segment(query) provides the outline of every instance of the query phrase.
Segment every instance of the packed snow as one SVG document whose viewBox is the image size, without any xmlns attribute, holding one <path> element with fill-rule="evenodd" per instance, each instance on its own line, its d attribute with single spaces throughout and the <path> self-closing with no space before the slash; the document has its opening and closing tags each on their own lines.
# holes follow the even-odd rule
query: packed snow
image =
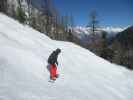
<svg viewBox="0 0 133 100">
<path fill-rule="evenodd" d="M 76 45 L 72 43 L 52 40 L 43 34 L 36 31 L 28 26 L 19 24 L 18 22 L 0 13 L 0 100 L 133 100 L 133 72 L 128 70 L 123 67 L 110 63 L 99 57 L 98 57 L 89 51 Z M 61 48 L 62 52 L 58 58 L 59 64 L 58 68 L 60 76 L 55 83 L 48 83 L 49 77 L 49 73 L 46 68 L 47 64 L 47 59 L 49 55 L 52 51 L 57 48 Z"/>
</svg>

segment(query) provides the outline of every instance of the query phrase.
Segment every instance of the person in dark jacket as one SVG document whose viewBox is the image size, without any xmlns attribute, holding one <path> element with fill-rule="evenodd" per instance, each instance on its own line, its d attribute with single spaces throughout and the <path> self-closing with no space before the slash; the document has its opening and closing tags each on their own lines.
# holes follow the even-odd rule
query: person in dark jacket
<svg viewBox="0 0 133 100">
<path fill-rule="evenodd" d="M 57 48 L 56 50 L 51 53 L 48 59 L 48 67 L 47 67 L 50 73 L 50 79 L 52 80 L 56 80 L 56 79 L 58 76 L 57 69 L 58 63 L 57 59 L 59 54 L 61 53 L 61 49 Z"/>
</svg>

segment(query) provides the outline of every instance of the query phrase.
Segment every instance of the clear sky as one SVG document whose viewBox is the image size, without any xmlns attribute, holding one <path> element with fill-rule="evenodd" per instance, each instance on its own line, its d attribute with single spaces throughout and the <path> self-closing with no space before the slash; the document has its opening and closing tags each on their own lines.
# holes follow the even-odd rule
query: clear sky
<svg viewBox="0 0 133 100">
<path fill-rule="evenodd" d="M 89 21 L 89 14 L 92 10 L 96 10 L 98 14 L 98 19 L 100 23 L 98 23 L 102 26 L 115 26 L 124 27 L 129 25 L 133 25 L 133 0 L 53 0 L 54 2 L 54 4 L 59 11 L 61 15 L 72 14 L 74 16 L 75 24 L 76 25 L 82 26 L 86 26 Z"/>
</svg>

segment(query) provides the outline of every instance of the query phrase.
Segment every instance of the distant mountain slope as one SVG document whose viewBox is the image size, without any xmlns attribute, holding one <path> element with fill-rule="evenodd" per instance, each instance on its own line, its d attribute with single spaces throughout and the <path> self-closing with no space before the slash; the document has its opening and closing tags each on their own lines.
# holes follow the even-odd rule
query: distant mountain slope
<svg viewBox="0 0 133 100">
<path fill-rule="evenodd" d="M 117 40 L 122 44 L 120 45 L 124 45 L 122 46 L 127 47 L 128 46 L 133 48 L 133 26 L 132 26 L 128 28 L 118 34 L 117 33 L 116 40 Z"/>
<path fill-rule="evenodd" d="M 129 27 L 123 31 L 118 33 L 112 40 L 112 48 L 114 52 L 113 62 L 118 64 L 121 65 L 122 65 L 130 69 L 133 69 L 133 65 L 132 67 L 133 63 L 133 26 L 132 26 L 130 27 Z"/>
<path fill-rule="evenodd" d="M 92 39 L 91 28 L 89 27 L 82 27 L 78 26 L 74 28 L 73 29 L 73 35 L 78 38 L 80 42 L 84 45 L 90 44 Z M 114 38 L 118 33 L 123 31 L 124 29 L 125 28 L 115 27 L 102 27 L 104 28 L 99 28 L 97 29 L 95 39 L 96 41 L 99 40 L 100 37 L 103 32 L 106 32 L 107 34 L 107 36 L 109 44 L 111 43 Z"/>
<path fill-rule="evenodd" d="M 100 28 L 96 29 L 99 30 L 97 32 L 105 31 L 106 32 L 110 35 L 112 34 L 116 34 L 123 31 L 125 28 L 115 27 L 102 27 L 104 28 Z M 82 33 L 86 34 L 90 34 L 91 32 L 91 31 L 90 27 L 82 27 L 78 26 L 74 28 L 74 32 L 78 34 L 82 34 Z"/>
</svg>

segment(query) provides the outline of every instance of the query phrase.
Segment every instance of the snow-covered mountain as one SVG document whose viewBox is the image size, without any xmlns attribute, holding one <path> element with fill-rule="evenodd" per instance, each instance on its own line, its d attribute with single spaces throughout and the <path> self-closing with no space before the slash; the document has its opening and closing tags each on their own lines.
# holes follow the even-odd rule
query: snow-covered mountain
<svg viewBox="0 0 133 100">
<path fill-rule="evenodd" d="M 124 30 L 126 28 L 116 27 L 101 27 L 103 28 L 98 28 L 98 31 L 97 32 L 105 31 L 106 32 L 109 34 L 116 34 Z M 73 29 L 75 33 L 80 34 L 84 33 L 85 34 L 90 34 L 91 32 L 91 28 L 90 27 L 86 27 L 76 26 L 77 27 L 73 27 L 75 28 Z"/>
<path fill-rule="evenodd" d="M 82 44 L 86 44 L 90 43 L 89 40 L 90 42 L 92 38 L 91 34 L 92 32 L 90 27 L 86 27 L 76 26 L 78 27 L 74 27 L 73 30 L 73 35 L 79 39 L 82 43 Z M 125 28 L 115 27 L 100 27 L 102 28 L 97 28 L 97 31 L 95 31 L 97 35 L 96 34 L 95 39 L 97 39 L 97 41 L 100 37 L 102 32 L 106 32 L 107 33 L 107 37 L 109 40 L 109 41 L 113 39 L 118 33 L 123 31 Z"/>
<path fill-rule="evenodd" d="M 0 100 L 100 100 L 133 100 L 133 72 L 126 69 L 120 66 L 112 64 L 108 62 L 103 59 L 98 57 L 89 51 L 76 45 L 72 43 L 52 40 L 46 36 L 42 34 L 27 26 L 22 25 L 10 18 L 0 13 Z M 47 59 L 50 53 L 57 48 L 61 48 L 62 52 L 59 58 L 59 67 L 58 65 L 60 77 L 55 83 L 48 83 L 49 78 L 49 74 L 46 68 L 47 64 Z"/>
</svg>

